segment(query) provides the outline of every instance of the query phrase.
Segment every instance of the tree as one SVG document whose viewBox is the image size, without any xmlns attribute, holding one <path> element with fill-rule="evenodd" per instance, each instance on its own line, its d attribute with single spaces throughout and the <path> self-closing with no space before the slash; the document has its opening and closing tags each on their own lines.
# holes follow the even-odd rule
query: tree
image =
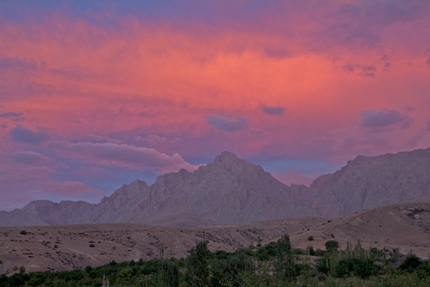
<svg viewBox="0 0 430 287">
<path fill-rule="evenodd" d="M 191 249 L 186 265 L 185 280 L 190 286 L 195 287 L 200 287 L 207 286 L 209 281 L 209 269 L 208 265 L 207 258 L 210 253 L 207 247 L 207 241 L 202 241 L 197 244 L 196 247 Z"/>
<path fill-rule="evenodd" d="M 410 255 L 408 255 L 406 259 L 399 267 L 399 268 L 408 272 L 411 273 L 423 263 L 421 261 L 416 255 L 412 254 Z"/>
<path fill-rule="evenodd" d="M 352 258 L 348 259 L 343 259 L 339 261 L 335 269 L 335 276 L 340 278 L 345 277 L 352 276 L 350 275 L 357 276 L 362 278 L 366 278 L 377 273 L 376 267 L 370 259 Z"/>
<path fill-rule="evenodd" d="M 163 284 L 163 286 L 170 287 L 175 287 L 179 286 L 179 272 L 177 264 L 171 261 L 164 259 L 162 263 L 161 276 L 161 280 Z"/>
<path fill-rule="evenodd" d="M 325 243 L 325 245 L 327 252 L 331 253 L 332 252 L 337 251 L 339 247 L 339 243 L 335 240 L 330 240 Z"/>
<path fill-rule="evenodd" d="M 254 265 L 251 259 L 244 250 L 241 250 L 236 252 L 232 255 L 225 259 L 214 260 L 212 265 L 212 274 L 210 282 L 210 286 L 213 287 L 229 286 L 234 287 L 246 286 L 246 277 L 250 274 L 255 274 L 255 270 Z"/>
<path fill-rule="evenodd" d="M 275 265 L 275 269 L 277 277 L 282 281 L 290 281 L 295 275 L 294 261 L 293 252 L 290 239 L 288 235 L 285 235 L 277 241 L 276 256 Z"/>
</svg>

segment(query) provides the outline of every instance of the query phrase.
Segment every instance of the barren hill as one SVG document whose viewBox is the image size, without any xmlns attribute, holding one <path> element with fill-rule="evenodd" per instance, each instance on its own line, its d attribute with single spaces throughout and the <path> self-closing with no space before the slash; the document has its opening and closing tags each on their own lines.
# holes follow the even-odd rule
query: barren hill
<svg viewBox="0 0 430 287">
<path fill-rule="evenodd" d="M 343 217 L 330 220 L 323 224 L 304 231 L 299 231 L 291 234 L 292 240 L 295 245 L 302 248 L 306 248 L 306 245 L 312 245 L 316 248 L 324 248 L 324 243 L 329 240 L 337 240 L 340 244 L 341 248 L 345 248 L 347 240 L 353 243 L 360 241 L 366 247 L 376 247 L 380 249 L 385 248 L 391 249 L 398 248 L 401 253 L 406 254 L 412 251 L 415 254 L 423 258 L 429 258 L 430 254 L 430 200 L 423 202 L 418 201 L 403 203 L 375 208 L 359 212 Z M 311 235 L 315 239 L 312 241 L 307 240 Z"/>
</svg>

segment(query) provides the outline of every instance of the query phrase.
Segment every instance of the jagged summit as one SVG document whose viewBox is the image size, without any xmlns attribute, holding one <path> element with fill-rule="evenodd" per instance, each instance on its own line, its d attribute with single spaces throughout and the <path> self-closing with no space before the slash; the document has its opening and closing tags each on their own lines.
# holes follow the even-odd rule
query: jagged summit
<svg viewBox="0 0 430 287">
<path fill-rule="evenodd" d="M 251 175 L 251 174 L 255 176 L 260 177 L 264 174 L 271 177 L 270 173 L 264 171 L 262 167 L 242 159 L 241 159 L 231 152 L 227 151 L 223 151 L 220 155 L 216 156 L 212 164 L 209 164 L 202 168 L 206 172 L 209 170 L 215 170 L 218 172 L 224 170 L 233 175 L 241 177 Z"/>
<path fill-rule="evenodd" d="M 233 153 L 229 151 L 223 151 L 220 155 L 216 156 L 214 162 L 222 161 L 227 160 L 239 160 L 239 158 Z"/>
<path fill-rule="evenodd" d="M 236 166 L 239 164 L 244 164 L 246 161 L 243 160 L 238 158 L 236 155 L 228 151 L 223 151 L 220 155 L 216 156 L 212 164 L 215 165 L 220 166 L 218 165 L 227 166 Z"/>
</svg>

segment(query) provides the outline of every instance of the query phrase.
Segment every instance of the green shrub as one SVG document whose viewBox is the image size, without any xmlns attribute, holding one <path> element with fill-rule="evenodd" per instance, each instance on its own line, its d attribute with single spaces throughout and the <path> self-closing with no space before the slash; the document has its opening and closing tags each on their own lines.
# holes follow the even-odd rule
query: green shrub
<svg viewBox="0 0 430 287">
<path fill-rule="evenodd" d="M 339 243 L 335 240 L 330 240 L 326 242 L 325 245 L 327 252 L 330 252 L 337 251 L 339 247 Z"/>
<path fill-rule="evenodd" d="M 421 261 L 416 255 L 412 254 L 413 255 L 408 255 L 405 261 L 401 264 L 399 268 L 406 271 L 410 273 L 412 272 L 419 267 L 422 263 Z"/>
<path fill-rule="evenodd" d="M 344 259 L 339 261 L 335 269 L 335 276 L 341 278 L 346 277 L 355 276 L 363 278 L 367 278 L 377 273 L 376 267 L 370 259 L 364 259 L 353 258 L 349 259 Z"/>
</svg>

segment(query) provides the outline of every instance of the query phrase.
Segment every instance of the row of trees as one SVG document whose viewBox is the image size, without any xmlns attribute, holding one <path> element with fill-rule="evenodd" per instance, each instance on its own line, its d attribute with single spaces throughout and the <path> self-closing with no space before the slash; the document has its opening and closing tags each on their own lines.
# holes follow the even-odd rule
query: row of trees
<svg viewBox="0 0 430 287">
<path fill-rule="evenodd" d="M 348 244 L 345 250 L 339 250 L 339 244 L 334 240 L 326 242 L 326 251 L 319 250 L 315 251 L 320 257 L 309 257 L 310 249 L 305 250 L 293 249 L 289 237 L 285 235 L 277 241 L 264 246 L 241 249 L 231 253 L 223 251 L 209 252 L 206 241 L 200 242 L 190 250 L 190 255 L 184 259 L 154 259 L 149 261 L 127 262 L 118 263 L 114 262 L 95 268 L 88 267 L 83 270 L 77 270 L 65 272 L 34 272 L 28 274 L 22 271 L 9 277 L 4 275 L 0 276 L 0 286 L 102 286 L 104 275 L 109 281 L 111 287 L 120 286 L 147 286 L 198 287 L 202 286 L 214 287 L 229 286 L 233 287 L 242 286 L 402 286 L 395 282 L 415 286 L 430 286 L 430 263 L 412 255 L 406 257 L 393 250 L 363 249 L 359 242 L 354 246 Z M 305 258 L 317 259 L 315 264 L 303 259 Z"/>
</svg>

